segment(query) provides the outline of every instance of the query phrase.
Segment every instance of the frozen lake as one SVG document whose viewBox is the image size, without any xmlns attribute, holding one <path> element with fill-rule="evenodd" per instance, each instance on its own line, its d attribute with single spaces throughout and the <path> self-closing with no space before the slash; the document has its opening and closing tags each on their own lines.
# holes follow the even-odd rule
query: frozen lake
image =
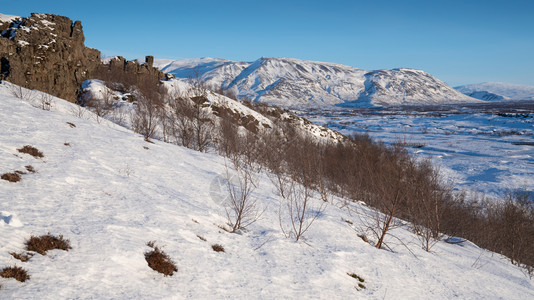
<svg viewBox="0 0 534 300">
<path fill-rule="evenodd" d="M 410 151 L 422 158 L 429 157 L 440 169 L 445 178 L 458 190 L 465 190 L 469 192 L 483 192 L 490 196 L 500 196 L 509 189 L 523 189 L 530 192 L 534 191 L 534 102 L 525 102 L 476 104 L 449 106 L 404 107 L 372 109 L 346 109 L 336 108 L 329 110 L 295 110 L 297 114 L 306 118 L 315 123 L 337 130 L 346 135 L 354 133 L 367 133 L 373 138 L 389 144 L 400 143 L 424 145 L 420 148 L 410 147 Z"/>
</svg>

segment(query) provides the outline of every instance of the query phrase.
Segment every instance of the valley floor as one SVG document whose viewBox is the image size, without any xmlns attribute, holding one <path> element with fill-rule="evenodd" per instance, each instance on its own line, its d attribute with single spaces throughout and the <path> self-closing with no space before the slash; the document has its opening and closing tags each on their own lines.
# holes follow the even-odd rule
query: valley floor
<svg viewBox="0 0 534 300">
<path fill-rule="evenodd" d="M 530 192 L 534 191 L 534 105 L 526 102 L 506 105 L 494 104 L 472 104 L 464 106 L 416 107 L 407 107 L 399 109 L 336 109 L 329 111 L 298 111 L 298 114 L 319 125 L 326 126 L 347 135 L 354 133 L 366 133 L 376 140 L 391 144 L 397 143 L 423 147 L 409 147 L 419 158 L 430 158 L 440 169 L 445 178 L 458 190 L 464 190 L 470 193 L 482 192 L 491 197 L 501 197 L 507 190 L 522 189 Z"/>
</svg>

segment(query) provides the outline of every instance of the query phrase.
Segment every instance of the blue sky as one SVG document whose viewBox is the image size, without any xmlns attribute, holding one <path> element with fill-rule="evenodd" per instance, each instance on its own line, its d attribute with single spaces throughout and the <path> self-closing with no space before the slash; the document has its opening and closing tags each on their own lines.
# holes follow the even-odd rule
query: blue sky
<svg viewBox="0 0 534 300">
<path fill-rule="evenodd" d="M 231 0 L 209 1 L 196 0 L 182 1 L 41 1 L 26 0 L 2 3 L 0 13 L 29 17 L 31 12 L 53 13 L 67 16 L 74 20 L 82 20 L 87 46 L 99 49 L 105 56 L 120 55 L 130 59 L 152 55 L 158 58 L 175 58 L 214 57 L 235 60 L 252 61 L 262 57 L 287 57 L 340 63 L 368 70 L 402 67 L 422 69 L 453 86 L 488 81 L 534 85 L 534 0 L 484 1 L 457 0 L 341 1 L 290 1 L 237 1 Z"/>
</svg>

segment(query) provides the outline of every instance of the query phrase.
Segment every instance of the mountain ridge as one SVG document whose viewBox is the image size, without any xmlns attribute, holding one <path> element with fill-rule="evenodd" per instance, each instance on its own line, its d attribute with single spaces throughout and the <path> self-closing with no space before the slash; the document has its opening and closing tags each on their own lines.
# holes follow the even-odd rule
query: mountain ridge
<svg viewBox="0 0 534 300">
<path fill-rule="evenodd" d="M 512 84 L 500 82 L 483 82 L 483 83 L 463 85 L 455 87 L 455 89 L 469 96 L 479 99 L 489 101 L 497 101 L 520 100 L 534 100 L 534 86 L 516 84 Z"/>
<path fill-rule="evenodd" d="M 480 101 L 456 91 L 440 80 L 421 70 L 402 68 L 369 71 L 336 63 L 313 61 L 281 57 L 262 57 L 253 62 L 240 62 L 223 59 L 207 58 L 180 60 L 155 60 L 154 66 L 181 79 L 191 78 L 195 74 L 213 89 L 233 95 L 237 98 L 269 103 L 281 106 L 333 105 L 342 106 L 381 106 L 405 104 L 424 104 L 466 102 L 475 102 Z"/>
</svg>

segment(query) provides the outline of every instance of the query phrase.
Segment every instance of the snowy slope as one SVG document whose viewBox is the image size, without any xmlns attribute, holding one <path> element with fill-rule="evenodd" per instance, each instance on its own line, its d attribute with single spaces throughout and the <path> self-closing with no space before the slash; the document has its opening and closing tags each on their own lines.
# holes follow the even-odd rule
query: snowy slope
<svg viewBox="0 0 534 300">
<path fill-rule="evenodd" d="M 0 23 L 9 23 L 16 19 L 20 19 L 20 17 L 18 16 L 2 14 L 0 12 Z"/>
<path fill-rule="evenodd" d="M 201 78 L 216 90 L 223 90 L 238 97 L 285 106 L 312 105 L 345 105 L 354 106 L 440 103 L 471 102 L 476 100 L 460 93 L 423 71 L 410 69 L 403 69 L 368 71 L 344 65 L 287 58 L 266 58 L 262 57 L 254 62 L 248 63 L 208 58 L 172 61 L 168 60 L 156 60 L 156 65 L 162 70 L 173 74 L 180 78 L 189 78 L 197 70 Z"/>
<path fill-rule="evenodd" d="M 118 100 L 114 103 L 114 110 L 104 118 L 131 129 L 131 120 L 134 110 L 133 104 L 124 99 L 126 94 L 116 91 L 110 90 L 101 80 L 86 80 L 82 86 L 82 98 L 89 99 L 99 99 L 103 101 L 104 97 L 110 97 Z M 216 120 L 214 112 L 215 107 L 228 109 L 240 118 L 255 122 L 257 130 L 268 130 L 275 127 L 272 120 L 266 116 L 248 107 L 239 101 L 234 100 L 225 96 L 210 91 L 206 95 L 209 105 L 205 110 L 210 113 L 214 121 Z M 344 139 L 344 137 L 336 131 L 312 123 L 298 116 L 285 112 L 280 115 L 280 118 L 290 121 L 312 136 L 331 142 Z M 168 97 L 172 97 L 175 95 L 186 95 L 192 88 L 188 82 L 174 79 L 162 82 L 167 89 Z M 156 138 L 162 139 L 162 133 L 158 130 Z"/>
<path fill-rule="evenodd" d="M 210 186 L 224 171 L 224 160 L 214 154 L 204 154 L 162 142 L 146 143 L 140 136 L 109 122 L 75 117 L 76 106 L 56 98 L 52 111 L 44 111 L 10 95 L 4 83 L 0 87 L 0 167 L 1 173 L 21 169 L 31 164 L 38 172 L 23 175 L 22 181 L 13 184 L 0 179 L 0 268 L 17 265 L 27 269 L 32 278 L 24 283 L 0 277 L 0 299 L 79 299 L 215 299 L 286 298 L 359 299 L 530 299 L 534 297 L 534 283 L 506 259 L 478 248 L 471 243 L 453 244 L 438 242 L 431 253 L 421 251 L 413 235 L 404 228 L 395 229 L 395 234 L 407 243 L 413 253 L 391 240 L 395 252 L 376 249 L 358 238 L 355 231 L 369 210 L 357 203 L 342 207 L 340 199 L 335 199 L 307 233 L 307 243 L 297 243 L 282 236 L 279 228 L 278 200 L 269 179 L 261 174 L 254 195 L 266 209 L 260 221 L 241 234 L 230 234 L 217 227 L 225 224 L 224 209 L 210 191 Z M 49 232 L 69 238 L 73 249 L 67 252 L 55 250 L 44 256 L 37 254 L 27 262 L 16 261 L 8 252 L 22 252 L 24 239 Z M 147 266 L 142 253 L 150 249 L 144 244 L 153 239 L 177 263 L 178 271 L 173 277 L 164 277 Z M 30 143 L 44 153 L 42 160 L 18 153 L 15 149 Z M 354 272 L 365 279 L 365 289 L 358 291 L 356 280 L 348 276 L 346 272 Z M 216 243 L 223 245 L 227 253 L 215 253 L 210 247 Z M 349 226 L 343 219 L 351 220 L 355 225 Z M 200 240 L 197 235 L 203 236 L 207 241 Z"/>
<path fill-rule="evenodd" d="M 455 89 L 467 95 L 478 99 L 492 101 L 515 100 L 534 100 L 534 86 L 523 85 L 494 82 L 483 82 L 485 83 L 474 84 L 455 87 Z"/>
</svg>

